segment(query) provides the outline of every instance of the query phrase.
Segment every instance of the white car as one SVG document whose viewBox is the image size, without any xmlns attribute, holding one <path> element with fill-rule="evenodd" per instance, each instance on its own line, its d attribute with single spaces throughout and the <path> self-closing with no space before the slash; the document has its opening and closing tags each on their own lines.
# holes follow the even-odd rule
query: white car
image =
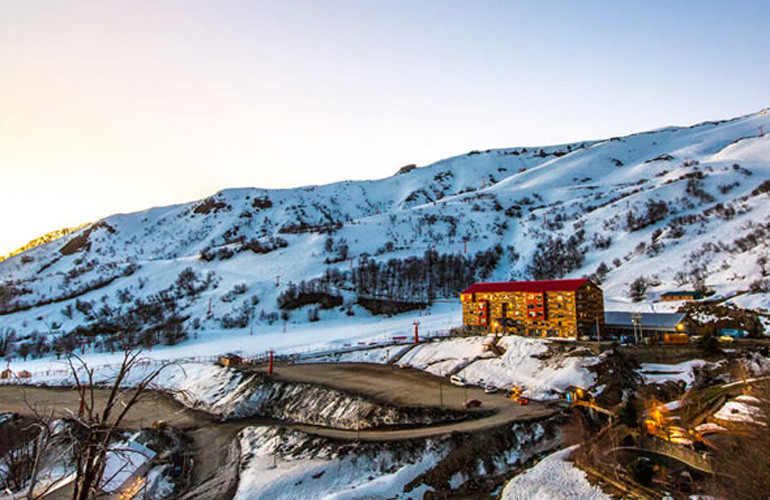
<svg viewBox="0 0 770 500">
<path fill-rule="evenodd" d="M 457 386 L 463 387 L 466 385 L 466 381 L 462 378 L 456 375 L 452 375 L 450 378 L 450 383 Z"/>
<path fill-rule="evenodd" d="M 498 392 L 498 388 L 493 386 L 486 386 L 484 390 L 485 393 L 488 394 L 492 394 Z"/>
</svg>

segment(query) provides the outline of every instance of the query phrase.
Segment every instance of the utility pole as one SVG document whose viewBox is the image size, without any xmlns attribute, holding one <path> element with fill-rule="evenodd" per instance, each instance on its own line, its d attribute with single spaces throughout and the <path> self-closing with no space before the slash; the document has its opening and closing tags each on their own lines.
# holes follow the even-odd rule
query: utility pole
<svg viewBox="0 0 770 500">
<path fill-rule="evenodd" d="M 631 317 L 633 326 L 635 344 L 639 344 L 640 338 L 644 337 L 643 336 L 642 332 L 641 317 L 641 313 L 632 313 Z"/>
<path fill-rule="evenodd" d="M 598 314 L 595 319 L 596 321 L 597 342 L 597 354 L 601 354 L 601 338 L 599 320 Z"/>
<path fill-rule="evenodd" d="M 417 344 L 419 343 L 418 329 L 420 324 L 419 320 L 415 320 L 413 323 L 414 327 L 415 327 L 414 332 L 414 343 Z"/>
<path fill-rule="evenodd" d="M 440 406 L 441 407 L 443 407 L 443 386 L 441 382 L 441 380 L 440 379 L 438 383 L 439 387 Z"/>
<path fill-rule="evenodd" d="M 280 285 L 280 275 L 277 275 L 276 278 L 276 287 L 279 287 Z"/>
</svg>

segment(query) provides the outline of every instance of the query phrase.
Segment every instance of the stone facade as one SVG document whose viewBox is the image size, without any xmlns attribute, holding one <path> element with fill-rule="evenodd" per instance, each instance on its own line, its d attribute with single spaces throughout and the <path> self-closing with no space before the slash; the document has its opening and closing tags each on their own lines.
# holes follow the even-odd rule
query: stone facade
<svg viewBox="0 0 770 500">
<path fill-rule="evenodd" d="M 461 295 L 464 325 L 483 328 L 493 332 L 572 338 L 588 335 L 596 335 L 597 322 L 601 332 L 604 325 L 603 293 L 601 289 L 589 280 L 556 280 L 532 282 L 480 283 L 467 288 Z"/>
</svg>

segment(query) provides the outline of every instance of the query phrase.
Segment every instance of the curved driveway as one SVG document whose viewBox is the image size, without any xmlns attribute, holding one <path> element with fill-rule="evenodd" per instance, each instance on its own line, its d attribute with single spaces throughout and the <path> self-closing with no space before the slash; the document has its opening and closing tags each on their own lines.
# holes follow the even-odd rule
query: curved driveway
<svg viewBox="0 0 770 500">
<path fill-rule="evenodd" d="M 126 428 L 148 427 L 156 420 L 165 420 L 168 424 L 187 431 L 193 439 L 196 457 L 194 474 L 196 484 L 216 473 L 224 457 L 212 452 L 212 445 L 221 450 L 245 427 L 256 425 L 278 425 L 321 436 L 338 439 L 380 441 L 429 438 L 456 432 L 473 432 L 516 422 L 544 418 L 555 412 L 545 404 L 534 402 L 522 407 L 500 394 L 486 394 L 479 388 L 463 388 L 450 385 L 446 378 L 438 377 L 420 371 L 373 364 L 328 364 L 277 365 L 274 376 L 277 380 L 310 383 L 335 389 L 395 405 L 442 408 L 465 411 L 463 404 L 466 399 L 479 399 L 482 403 L 481 409 L 466 410 L 479 416 L 458 422 L 389 430 L 345 430 L 295 423 L 268 421 L 258 418 L 221 422 L 209 414 L 187 408 L 163 394 L 150 392 L 143 395 L 129 412 L 123 423 Z M 36 405 L 44 414 L 53 409 L 56 417 L 67 417 L 69 412 L 78 413 L 79 393 L 71 388 L 39 387 L 0 385 L 0 412 L 14 412 L 27 415 L 32 413 L 28 404 Z M 107 399 L 107 389 L 95 389 L 97 405 Z"/>
<path fill-rule="evenodd" d="M 487 394 L 481 389 L 473 387 L 459 387 L 449 384 L 447 378 L 434 376 L 418 370 L 397 368 L 392 366 L 361 363 L 324 363 L 320 364 L 301 364 L 276 367 L 274 376 L 277 380 L 310 383 L 339 390 L 399 406 L 409 406 L 442 408 L 470 412 L 472 418 L 458 422 L 392 430 L 346 430 L 300 424 L 293 424 L 288 426 L 313 434 L 340 439 L 356 439 L 378 441 L 424 438 L 437 436 L 454 432 L 469 432 L 491 428 L 515 422 L 544 418 L 554 413 L 553 409 L 544 403 L 533 402 L 523 407 L 505 397 L 503 393 Z M 483 403 L 479 409 L 464 410 L 464 402 L 468 399 L 477 399 Z M 480 413 L 478 418 L 473 417 L 472 413 Z"/>
</svg>

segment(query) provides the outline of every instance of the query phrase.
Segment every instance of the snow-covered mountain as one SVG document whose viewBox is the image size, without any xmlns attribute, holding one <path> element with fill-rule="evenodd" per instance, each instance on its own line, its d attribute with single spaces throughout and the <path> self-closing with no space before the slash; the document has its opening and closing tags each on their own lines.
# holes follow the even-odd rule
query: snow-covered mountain
<svg viewBox="0 0 770 500">
<path fill-rule="evenodd" d="M 265 328 L 271 324 L 337 321 L 368 316 L 365 300 L 391 299 L 410 303 L 449 296 L 476 279 L 500 280 L 591 275 L 603 285 L 607 309 L 648 308 L 666 290 L 704 286 L 747 307 L 770 309 L 768 246 L 770 239 L 770 138 L 760 130 L 770 131 L 770 114 L 763 111 L 745 117 L 684 127 L 673 127 L 611 139 L 545 147 L 480 150 L 417 168 L 410 166 L 385 179 L 276 190 L 249 188 L 224 190 L 200 201 L 110 217 L 0 262 L 0 333 L 15 331 L 17 341 L 29 335 L 44 351 L 54 338 L 62 349 L 80 341 L 68 333 L 79 330 L 82 337 L 117 338 L 116 332 L 132 331 L 137 342 L 154 338 L 174 343 L 188 337 Z M 637 286 L 642 302 L 631 302 L 628 285 L 643 276 Z M 286 293 L 290 284 L 306 280 L 310 285 Z"/>
</svg>

